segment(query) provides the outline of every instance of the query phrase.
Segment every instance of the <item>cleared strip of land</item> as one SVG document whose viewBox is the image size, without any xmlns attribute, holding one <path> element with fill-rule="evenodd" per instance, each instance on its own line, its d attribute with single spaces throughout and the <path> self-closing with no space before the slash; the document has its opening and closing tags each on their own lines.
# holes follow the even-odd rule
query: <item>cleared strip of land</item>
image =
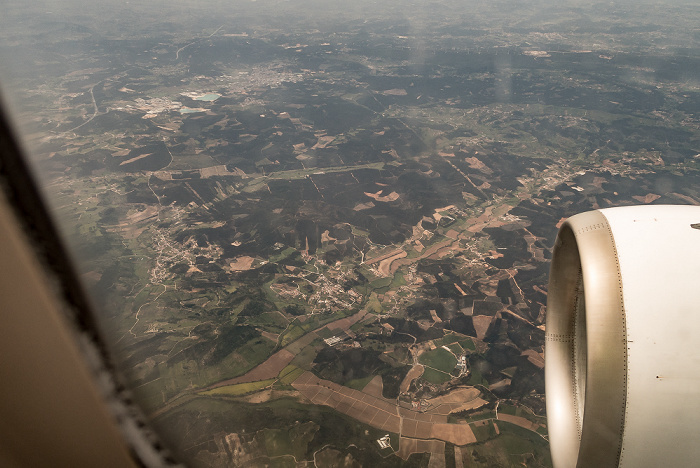
<svg viewBox="0 0 700 468">
<path fill-rule="evenodd" d="M 397 255 L 401 254 L 401 252 L 404 252 L 403 249 L 395 249 L 385 254 L 373 258 L 365 260 L 365 264 L 372 264 Z"/>
<path fill-rule="evenodd" d="M 447 422 L 447 416 L 430 412 L 418 412 L 402 407 L 397 407 L 394 401 L 375 396 L 321 379 L 310 372 L 306 372 L 291 384 L 314 404 L 330 406 L 336 410 L 374 427 L 386 431 L 397 433 L 404 437 L 415 439 L 432 439 L 436 438 L 458 445 L 463 445 L 477 441 L 469 425 L 463 424 L 451 424 Z"/>
<path fill-rule="evenodd" d="M 431 411 L 438 414 L 445 415 L 455 412 L 475 409 L 488 403 L 479 397 L 481 391 L 472 387 L 467 388 L 459 388 L 447 394 L 426 401 L 432 406 Z"/>
</svg>

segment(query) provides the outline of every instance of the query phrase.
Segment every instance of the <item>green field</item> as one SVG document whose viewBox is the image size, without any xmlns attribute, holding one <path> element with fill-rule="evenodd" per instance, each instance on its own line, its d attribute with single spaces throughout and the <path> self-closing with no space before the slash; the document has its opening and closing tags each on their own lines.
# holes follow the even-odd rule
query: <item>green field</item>
<svg viewBox="0 0 700 468">
<path fill-rule="evenodd" d="M 281 334 L 280 345 L 283 347 L 287 345 L 301 337 L 306 333 L 306 329 L 296 323 L 289 326 L 284 333 Z"/>
<path fill-rule="evenodd" d="M 268 379 L 268 380 L 232 385 L 225 386 L 202 392 L 200 392 L 201 395 L 214 396 L 238 396 L 257 391 L 272 385 L 277 379 Z"/>
<path fill-rule="evenodd" d="M 464 340 L 459 342 L 459 343 L 465 351 L 466 350 L 475 351 L 476 349 L 474 342 L 470 339 L 468 338 Z"/>
<path fill-rule="evenodd" d="M 358 390 L 362 390 L 374 377 L 375 376 L 371 375 L 370 376 L 362 378 L 349 380 L 345 384 L 345 386 Z"/>
<path fill-rule="evenodd" d="M 480 372 L 476 366 L 470 366 L 470 373 L 468 383 L 471 385 L 486 385 L 487 381 L 485 380 Z"/>
<path fill-rule="evenodd" d="M 549 458 L 548 444 L 542 437 L 528 430 L 504 421 L 497 422 L 501 434 L 498 438 L 511 458 L 511 462 L 515 464 L 519 462 L 522 454 L 533 453 L 539 453 L 545 460 Z"/>
<path fill-rule="evenodd" d="M 291 362 L 291 364 L 304 369 L 309 370 L 311 365 L 317 354 L 316 346 L 313 345 L 313 341 L 312 344 L 303 348 L 294 358 Z M 317 346 L 321 346 L 320 344 Z"/>
<path fill-rule="evenodd" d="M 421 378 L 422 378 L 431 383 L 438 385 L 447 382 L 451 380 L 452 376 L 446 373 L 430 368 L 426 367 L 423 374 Z"/>
<path fill-rule="evenodd" d="M 496 417 L 495 411 L 491 410 L 488 410 L 480 412 L 471 414 L 465 419 L 469 422 L 477 421 L 487 419 L 495 419 Z"/>
<path fill-rule="evenodd" d="M 523 466 L 542 467 L 552 467 L 551 459 L 546 441 L 536 434 L 514 425 L 501 421 L 496 423 L 501 434 L 497 435 L 491 421 L 488 426 L 472 427 L 478 443 L 470 446 L 468 451 L 463 453 L 465 466 L 484 467 L 498 466 L 509 467 Z"/>
<path fill-rule="evenodd" d="M 449 374 L 454 368 L 457 363 L 457 360 L 453 354 L 442 348 L 437 348 L 437 349 L 425 352 L 419 356 L 419 362 L 424 365 L 434 369 L 436 369 Z"/>
<path fill-rule="evenodd" d="M 275 343 L 267 339 L 258 339 L 250 341 L 238 349 L 237 353 L 243 357 L 251 368 L 261 363 L 271 354 L 275 347 Z"/>
<path fill-rule="evenodd" d="M 497 436 L 493 423 L 490 421 L 485 425 L 481 425 L 469 424 L 473 432 L 476 437 L 478 442 L 482 442 L 493 438 Z"/>
<path fill-rule="evenodd" d="M 444 337 L 440 339 L 434 340 L 434 344 L 439 347 L 439 346 L 448 345 L 458 342 L 460 338 L 461 337 L 454 333 L 449 333 L 444 336 Z"/>
<path fill-rule="evenodd" d="M 256 439 L 260 441 L 266 452 L 268 457 L 281 457 L 285 455 L 290 455 L 297 459 L 303 459 L 306 452 L 308 444 L 312 441 L 315 433 L 318 429 L 318 425 L 312 422 L 307 422 L 302 424 L 298 424 L 289 429 L 271 429 L 267 428 L 260 431 L 256 434 Z M 290 456 L 288 460 L 293 461 Z M 287 460 L 286 456 L 283 460 Z"/>
<path fill-rule="evenodd" d="M 370 285 L 372 288 L 376 290 L 386 288 L 391 285 L 393 281 L 393 277 L 386 277 L 382 278 L 379 278 L 371 282 Z"/>
<path fill-rule="evenodd" d="M 279 382 L 286 385 L 290 384 L 300 376 L 305 370 L 290 364 L 283 369 L 278 376 Z"/>
</svg>

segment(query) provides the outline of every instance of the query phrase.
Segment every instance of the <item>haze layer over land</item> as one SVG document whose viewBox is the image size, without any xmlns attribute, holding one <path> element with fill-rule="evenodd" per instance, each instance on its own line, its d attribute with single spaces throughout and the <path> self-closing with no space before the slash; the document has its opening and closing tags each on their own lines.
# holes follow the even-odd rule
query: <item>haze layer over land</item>
<svg viewBox="0 0 700 468">
<path fill-rule="evenodd" d="M 550 466 L 544 403 L 544 326 L 550 253 L 560 222 L 579 211 L 632 204 L 696 204 L 700 203 L 699 7 L 688 4 L 517 2 L 259 2 L 169 2 L 12 4 L 0 30 L 4 93 L 13 104 L 48 198 L 76 255 L 82 276 L 99 307 L 99 321 L 137 401 L 175 456 L 195 466 Z"/>
</svg>

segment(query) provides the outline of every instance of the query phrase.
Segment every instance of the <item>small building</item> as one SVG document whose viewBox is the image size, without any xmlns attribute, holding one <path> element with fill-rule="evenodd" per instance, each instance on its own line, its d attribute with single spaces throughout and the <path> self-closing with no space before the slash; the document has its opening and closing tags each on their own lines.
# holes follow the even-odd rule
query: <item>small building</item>
<svg viewBox="0 0 700 468">
<path fill-rule="evenodd" d="M 390 442 L 390 438 L 389 434 L 387 434 L 376 441 L 379 445 L 381 449 L 391 448 Z"/>
<path fill-rule="evenodd" d="M 342 339 L 341 338 L 337 336 L 335 336 L 328 338 L 324 339 L 324 342 L 329 346 L 333 346 L 338 343 L 342 341 Z"/>
</svg>

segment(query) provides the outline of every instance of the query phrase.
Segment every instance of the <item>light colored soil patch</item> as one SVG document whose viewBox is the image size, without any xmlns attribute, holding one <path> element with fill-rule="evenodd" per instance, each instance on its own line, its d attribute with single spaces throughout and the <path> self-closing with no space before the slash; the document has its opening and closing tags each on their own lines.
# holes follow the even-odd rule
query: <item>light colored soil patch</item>
<svg viewBox="0 0 700 468">
<path fill-rule="evenodd" d="M 393 88 L 395 89 L 391 89 L 383 91 L 382 94 L 386 95 L 399 96 L 404 96 L 408 94 L 406 90 L 398 88 Z"/>
<path fill-rule="evenodd" d="M 477 388 L 471 387 L 461 387 L 463 388 L 458 388 L 448 393 L 429 400 L 427 401 L 432 405 L 437 406 L 441 404 L 454 403 L 463 403 L 479 398 L 480 392 Z"/>
<path fill-rule="evenodd" d="M 669 194 L 671 195 L 682 200 L 687 203 L 692 205 L 696 205 L 700 204 L 697 201 L 690 197 L 685 195 L 679 194 L 674 192 Z"/>
<path fill-rule="evenodd" d="M 322 233 L 321 237 L 321 241 L 324 242 L 329 242 L 337 240 L 336 238 L 332 238 L 330 235 L 330 231 L 328 230 L 326 230 Z"/>
<path fill-rule="evenodd" d="M 306 372 L 293 382 L 292 386 L 298 390 L 314 404 L 330 406 L 336 410 L 373 427 L 391 432 L 400 433 L 400 419 L 395 410 L 395 403 L 382 398 L 378 398 L 356 390 L 341 386 L 332 382 L 320 379 L 311 373 Z"/>
<path fill-rule="evenodd" d="M 407 252 L 403 250 L 393 256 L 388 258 L 381 261 L 378 268 L 379 273 L 383 276 L 390 276 L 392 272 L 391 267 L 391 263 L 399 259 L 407 256 Z"/>
<path fill-rule="evenodd" d="M 493 171 L 489 168 L 481 161 L 478 158 L 474 157 L 467 157 L 469 158 L 465 158 L 465 162 L 467 162 L 472 169 L 479 170 L 490 175 Z"/>
<path fill-rule="evenodd" d="M 158 208 L 154 206 L 148 206 L 144 211 L 134 211 L 127 215 L 127 220 L 119 224 L 111 226 L 105 226 L 109 232 L 119 232 L 127 239 L 132 239 L 136 238 L 150 226 L 150 221 L 154 220 L 158 215 Z"/>
<path fill-rule="evenodd" d="M 431 406 L 431 412 L 443 415 L 448 415 L 452 413 L 479 408 L 487 403 L 485 400 L 481 399 L 479 390 L 473 387 L 462 387 L 454 390 L 447 394 L 428 400 L 428 402 Z"/>
<path fill-rule="evenodd" d="M 154 153 L 146 153 L 127 160 L 120 163 L 120 166 L 134 162 L 152 155 Z"/>
<path fill-rule="evenodd" d="M 383 196 L 381 196 L 382 191 L 381 190 L 375 193 L 364 192 L 365 195 L 377 201 L 382 202 L 390 202 L 395 201 L 399 198 L 399 194 L 397 192 L 393 192 L 393 190 L 389 195 Z"/>
<path fill-rule="evenodd" d="M 535 351 L 530 349 L 523 352 L 521 355 L 526 356 L 529 362 L 538 367 L 543 369 L 545 364 L 544 356 L 540 354 Z"/>
<path fill-rule="evenodd" d="M 265 403 L 271 400 L 286 397 L 290 397 L 299 400 L 301 396 L 299 391 L 266 389 L 260 392 L 247 396 L 241 398 L 241 400 L 252 404 L 256 404 Z"/>
<path fill-rule="evenodd" d="M 127 216 L 127 218 L 130 224 L 141 222 L 155 217 L 158 215 L 158 209 L 156 206 L 152 206 L 148 205 L 143 211 L 137 211 L 132 213 Z"/>
<path fill-rule="evenodd" d="M 402 382 L 400 386 L 400 392 L 404 393 L 408 391 L 411 383 L 414 380 L 421 377 L 424 371 L 424 366 L 420 364 L 415 364 L 409 371 Z"/>
<path fill-rule="evenodd" d="M 519 426 L 532 431 L 536 431 L 539 427 L 539 424 L 534 423 L 525 418 L 517 416 L 501 413 L 498 414 L 498 420 L 505 421 Z"/>
<path fill-rule="evenodd" d="M 245 271 L 250 270 L 255 258 L 247 256 L 243 256 L 241 257 L 237 257 L 234 261 L 230 263 L 230 267 L 232 271 Z"/>
<path fill-rule="evenodd" d="M 362 392 L 379 398 L 383 398 L 383 382 L 381 376 L 377 375 L 362 389 Z"/>
<path fill-rule="evenodd" d="M 433 424 L 431 437 L 453 443 L 455 445 L 464 445 L 477 442 L 476 438 L 470 426 L 466 424 Z"/>
<path fill-rule="evenodd" d="M 130 149 L 122 149 L 124 150 L 117 151 L 112 153 L 112 156 L 115 157 L 123 157 L 128 155 L 131 151 Z"/>
<path fill-rule="evenodd" d="M 489 402 L 480 398 L 476 399 L 456 407 L 452 407 L 450 413 L 455 413 L 463 411 L 467 411 L 475 409 L 485 405 Z"/>
<path fill-rule="evenodd" d="M 478 315 L 480 316 L 473 316 L 473 321 L 474 327 L 476 331 L 477 338 L 482 341 L 490 325 L 492 320 L 492 316 L 484 316 Z"/>
<path fill-rule="evenodd" d="M 265 331 L 261 331 L 262 336 L 276 343 L 279 338 L 279 334 L 275 334 Z"/>
<path fill-rule="evenodd" d="M 428 468 L 442 468 L 446 466 L 446 458 L 444 452 L 431 452 L 430 459 L 429 458 Z"/>
<path fill-rule="evenodd" d="M 420 413 L 407 408 L 399 407 L 397 412 L 396 401 L 372 395 L 342 386 L 326 380 L 320 379 L 310 372 L 305 372 L 291 384 L 313 404 L 330 406 L 336 410 L 381 430 L 398 433 L 405 437 L 416 439 L 440 438 L 443 440 L 462 445 L 475 439 L 469 425 L 453 424 L 448 424 L 446 416 L 428 412 Z M 374 391 L 378 390 L 375 385 Z"/>
<path fill-rule="evenodd" d="M 403 250 L 401 249 L 396 249 L 389 252 L 380 256 L 369 259 L 364 262 L 367 264 L 371 264 L 382 261 L 383 260 L 403 252 Z"/>
<path fill-rule="evenodd" d="M 419 440 L 411 438 L 401 437 L 400 440 L 400 449 L 396 454 L 406 461 L 412 453 L 444 453 L 445 447 L 445 442 L 434 440 Z"/>
<path fill-rule="evenodd" d="M 81 278 L 85 279 L 87 281 L 92 283 L 96 283 L 100 281 L 102 274 L 94 270 L 88 272 L 81 275 Z"/>
<path fill-rule="evenodd" d="M 352 316 L 337 320 L 328 324 L 321 328 L 326 328 L 329 330 L 338 330 L 347 331 L 349 328 L 360 320 L 364 318 L 368 311 L 364 309 Z"/>
<path fill-rule="evenodd" d="M 281 371 L 291 362 L 295 355 L 285 349 L 282 349 L 268 358 L 268 359 L 245 374 L 241 376 L 214 384 L 206 389 L 207 390 L 224 386 L 258 381 L 270 379 L 277 377 Z"/>
<path fill-rule="evenodd" d="M 414 263 L 421 259 L 430 257 L 432 255 L 438 253 L 442 249 L 453 244 L 454 241 L 452 239 L 448 239 L 431 246 L 425 250 L 423 252 L 419 257 L 402 259 L 398 259 L 392 263 L 392 271 L 395 272 L 399 268 L 404 265 L 409 265 Z"/>
<path fill-rule="evenodd" d="M 221 165 L 217 166 L 213 166 L 200 169 L 200 174 L 202 178 L 206 178 L 214 176 L 228 175 L 232 174 L 227 170 L 225 165 Z"/>
<path fill-rule="evenodd" d="M 454 454 L 455 460 L 455 466 L 458 467 L 463 467 L 464 463 L 462 455 L 462 449 L 457 446 L 453 449 L 455 450 Z"/>
<path fill-rule="evenodd" d="M 492 216 L 493 207 L 489 205 L 486 209 L 483 214 L 476 218 L 468 220 L 468 223 L 472 225 L 468 229 L 468 231 L 476 233 L 481 231 L 485 227 L 487 227 Z"/>
<path fill-rule="evenodd" d="M 369 202 L 367 203 L 361 203 L 356 205 L 353 209 L 355 211 L 360 211 L 373 208 L 375 206 L 373 202 Z"/>
<path fill-rule="evenodd" d="M 649 204 L 656 200 L 660 198 L 661 196 L 656 194 L 648 193 L 645 197 L 639 196 L 635 196 L 631 197 L 633 198 L 641 203 Z"/>
<path fill-rule="evenodd" d="M 332 136 L 319 136 L 318 139 L 317 143 L 311 148 L 313 149 L 324 148 L 336 138 Z"/>
</svg>

